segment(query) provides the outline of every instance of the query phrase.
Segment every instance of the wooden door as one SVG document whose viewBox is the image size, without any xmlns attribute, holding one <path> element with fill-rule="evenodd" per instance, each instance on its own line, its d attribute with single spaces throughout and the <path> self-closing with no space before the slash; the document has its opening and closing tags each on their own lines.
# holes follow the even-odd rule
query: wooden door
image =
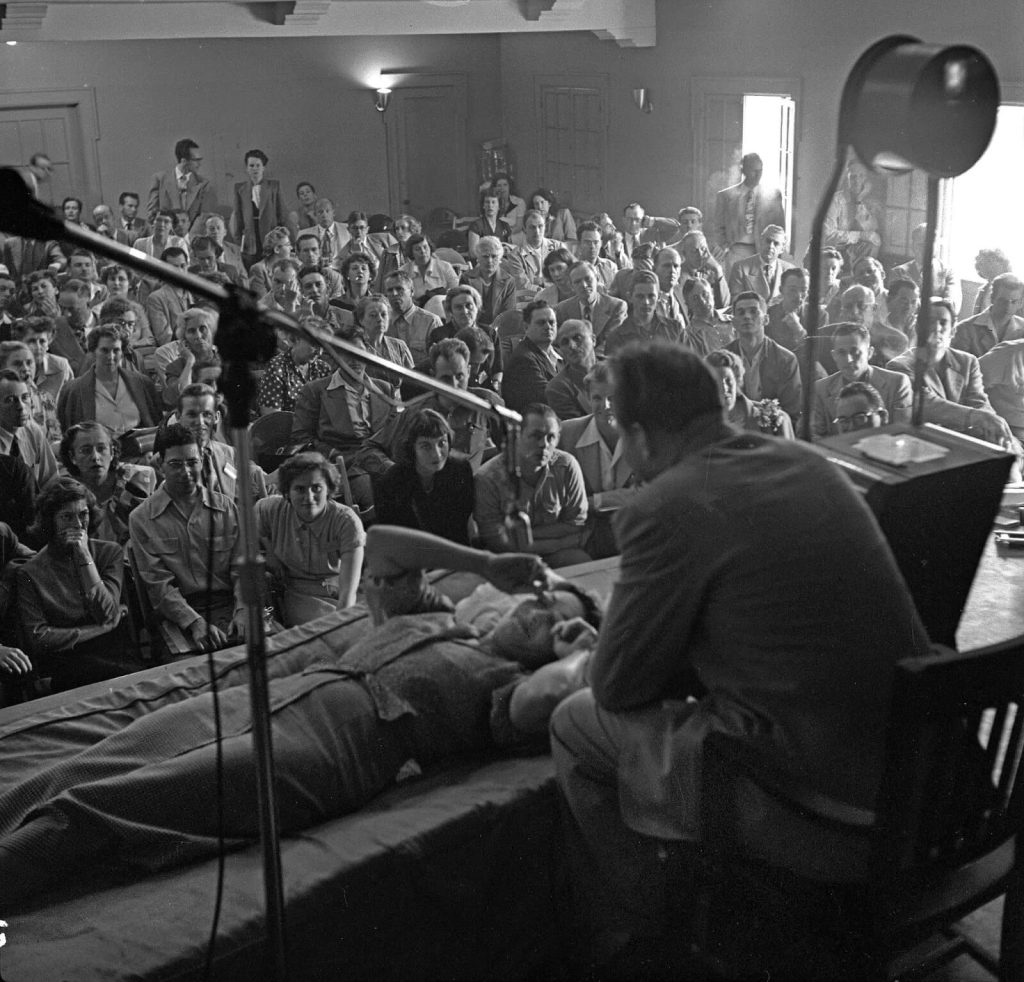
<svg viewBox="0 0 1024 982">
<path fill-rule="evenodd" d="M 71 195 L 87 200 L 89 189 L 85 186 L 79 121 L 76 106 L 41 106 L 21 108 L 0 108 L 0 161 L 7 165 L 27 165 L 34 153 L 45 153 L 54 164 L 51 180 L 40 187 L 40 199 L 58 203 L 65 197 Z"/>
</svg>

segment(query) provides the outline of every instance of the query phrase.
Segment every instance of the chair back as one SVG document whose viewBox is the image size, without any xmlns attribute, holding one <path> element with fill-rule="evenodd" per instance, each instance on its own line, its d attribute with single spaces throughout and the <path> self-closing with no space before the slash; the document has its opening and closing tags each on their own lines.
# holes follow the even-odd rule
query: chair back
<svg viewBox="0 0 1024 982">
<path fill-rule="evenodd" d="M 503 364 L 507 362 L 514 349 L 525 336 L 525 326 L 522 314 L 518 309 L 503 311 L 494 320 L 491 325 L 496 334 L 502 357 Z"/>
<path fill-rule="evenodd" d="M 370 233 L 379 233 L 392 232 L 394 225 L 394 221 L 391 216 L 381 213 L 376 213 L 369 216 L 368 220 L 369 230 Z"/>
<path fill-rule="evenodd" d="M 464 233 L 449 233 L 442 234 L 438 240 L 438 246 L 432 254 L 437 258 L 449 263 L 459 272 L 469 268 L 470 264 L 461 250 L 467 248 L 464 242 L 459 241 L 458 236 L 462 235 L 464 239 Z M 454 240 L 450 237 L 454 235 Z"/>
<path fill-rule="evenodd" d="M 884 771 L 879 793 L 872 873 L 882 881 L 927 869 L 939 875 L 989 857 L 989 875 L 1009 872 L 1014 862 L 1013 842 L 1022 821 L 1022 789 L 1018 776 L 1024 742 L 1024 637 L 963 653 L 941 648 L 935 657 L 902 660 L 896 668 Z M 1003 851 L 1004 861 L 990 859 Z"/>
<path fill-rule="evenodd" d="M 277 410 L 258 418 L 250 425 L 249 432 L 253 459 L 267 472 L 275 471 L 281 460 L 287 456 L 293 442 L 291 437 L 293 413 L 289 411 Z"/>
</svg>

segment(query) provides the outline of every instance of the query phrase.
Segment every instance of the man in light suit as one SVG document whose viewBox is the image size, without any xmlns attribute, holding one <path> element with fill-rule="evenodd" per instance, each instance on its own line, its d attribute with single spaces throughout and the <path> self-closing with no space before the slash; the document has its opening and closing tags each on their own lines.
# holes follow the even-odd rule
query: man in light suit
<svg viewBox="0 0 1024 982">
<path fill-rule="evenodd" d="M 952 302 L 942 297 L 931 305 L 932 330 L 925 348 L 911 348 L 888 363 L 887 369 L 901 372 L 913 379 L 916 359 L 921 359 L 925 363 L 923 420 L 938 424 L 998 445 L 1009 446 L 1012 437 L 1006 422 L 995 413 L 984 390 L 979 362 L 976 356 L 951 348 L 955 316 Z"/>
<path fill-rule="evenodd" d="M 748 258 L 735 263 L 729 273 L 728 286 L 733 297 L 744 292 L 755 292 L 767 302 L 780 294 L 782 273 L 787 269 L 792 268 L 793 264 L 780 258 L 786 247 L 787 237 L 783 227 L 773 224 L 766 227 L 760 235 L 760 251 Z"/>
<path fill-rule="evenodd" d="M 247 284 L 247 272 L 243 259 L 241 251 L 237 245 L 227 240 L 227 227 L 222 216 L 218 214 L 210 214 L 205 218 L 204 232 L 215 244 L 219 250 L 218 259 L 220 263 L 233 269 L 238 275 L 243 286 Z"/>
<path fill-rule="evenodd" d="M 742 182 L 717 192 L 715 223 L 719 247 L 727 254 L 724 263 L 727 270 L 740 260 L 754 256 L 763 235 L 769 225 L 785 226 L 786 222 L 781 193 L 777 190 L 767 189 L 761 185 L 763 162 L 757 153 L 748 153 L 741 159 Z"/>
<path fill-rule="evenodd" d="M 115 240 L 126 245 L 133 245 L 137 238 L 150 234 L 148 224 L 137 215 L 140 204 L 140 198 L 137 192 L 130 191 L 122 191 L 118 197 L 119 215 L 114 231 Z"/>
<path fill-rule="evenodd" d="M 833 334 L 832 356 L 838 368 L 837 372 L 814 383 L 814 400 L 812 412 L 812 436 L 816 441 L 841 432 L 835 422 L 841 390 L 849 383 L 862 382 L 870 385 L 879 393 L 889 422 L 910 422 L 912 405 L 912 392 L 909 378 L 903 373 L 876 367 L 868 363 L 873 353 L 869 329 L 862 325 L 847 323 L 838 325 Z"/>
<path fill-rule="evenodd" d="M 314 209 L 317 225 L 300 230 L 299 237 L 312 234 L 317 236 L 320 243 L 320 256 L 322 264 L 333 266 L 340 260 L 343 247 L 348 243 L 351 236 L 345 226 L 335 220 L 334 203 L 328 198 L 324 197 L 317 199 Z"/>
<path fill-rule="evenodd" d="M 245 154 L 245 164 L 249 180 L 234 184 L 234 199 L 230 222 L 231 237 L 239 244 L 241 254 L 246 270 L 261 258 L 263 238 L 271 229 L 285 225 L 286 220 L 278 181 L 265 178 L 264 173 L 269 158 L 261 149 L 252 149 Z"/>
<path fill-rule="evenodd" d="M 591 324 L 596 345 L 602 346 L 606 333 L 622 324 L 628 313 L 627 305 L 624 301 L 600 292 L 597 271 L 589 262 L 579 261 L 570 266 L 568 273 L 569 279 L 576 296 L 561 302 L 555 306 L 556 320 L 559 325 L 570 319 L 583 319 Z"/>
<path fill-rule="evenodd" d="M 192 234 L 201 234 L 204 230 L 198 226 L 200 217 L 205 213 L 217 211 L 216 192 L 209 180 L 199 176 L 198 171 L 203 158 L 199 153 L 199 147 L 193 140 L 185 138 L 175 144 L 176 167 L 172 170 L 157 173 L 153 177 L 148 195 L 147 210 L 148 219 L 152 223 L 158 211 L 175 211 L 180 209 L 188 212 Z"/>
</svg>

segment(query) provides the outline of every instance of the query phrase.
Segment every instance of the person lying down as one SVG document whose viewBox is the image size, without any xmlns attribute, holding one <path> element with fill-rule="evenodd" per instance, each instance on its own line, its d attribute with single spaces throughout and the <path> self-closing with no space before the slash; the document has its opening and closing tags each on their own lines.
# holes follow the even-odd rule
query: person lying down
<svg viewBox="0 0 1024 982">
<path fill-rule="evenodd" d="M 411 530 L 379 525 L 368 530 L 366 548 L 367 589 L 376 626 L 359 634 L 298 670 L 269 681 L 276 784 L 281 831 L 285 836 L 353 811 L 392 785 L 413 761 L 421 768 L 457 755 L 520 744 L 545 736 L 548 719 L 558 701 L 584 685 L 585 662 L 595 641 L 600 613 L 594 598 L 553 574 L 535 555 L 494 555 Z M 86 865 L 111 864 L 154 870 L 212 855 L 217 849 L 216 769 L 217 753 L 210 692 L 145 711 L 122 729 L 40 772 L 22 778 L 0 791 L 0 902 L 9 905 L 32 897 L 58 881 L 68 883 Z M 221 692 L 224 834 L 233 849 L 259 837 L 247 684 L 237 684 Z M 422 569 L 443 567 L 477 573 L 488 581 L 455 607 L 428 588 Z"/>
</svg>

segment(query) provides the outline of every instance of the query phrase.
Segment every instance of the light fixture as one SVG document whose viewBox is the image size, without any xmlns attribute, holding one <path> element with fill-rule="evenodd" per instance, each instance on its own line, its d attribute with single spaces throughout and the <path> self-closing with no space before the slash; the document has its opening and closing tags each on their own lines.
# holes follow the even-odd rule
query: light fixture
<svg viewBox="0 0 1024 982">
<path fill-rule="evenodd" d="M 649 90 L 645 87 L 633 88 L 633 100 L 638 109 L 646 114 L 650 114 L 653 109 L 653 102 Z"/>
<path fill-rule="evenodd" d="M 375 104 L 375 108 L 378 112 L 382 113 L 386 111 L 390 103 L 392 92 L 391 88 L 376 88 Z"/>
<path fill-rule="evenodd" d="M 15 46 L 19 43 L 15 40 L 9 40 L 4 43 L 9 46 Z"/>
</svg>

